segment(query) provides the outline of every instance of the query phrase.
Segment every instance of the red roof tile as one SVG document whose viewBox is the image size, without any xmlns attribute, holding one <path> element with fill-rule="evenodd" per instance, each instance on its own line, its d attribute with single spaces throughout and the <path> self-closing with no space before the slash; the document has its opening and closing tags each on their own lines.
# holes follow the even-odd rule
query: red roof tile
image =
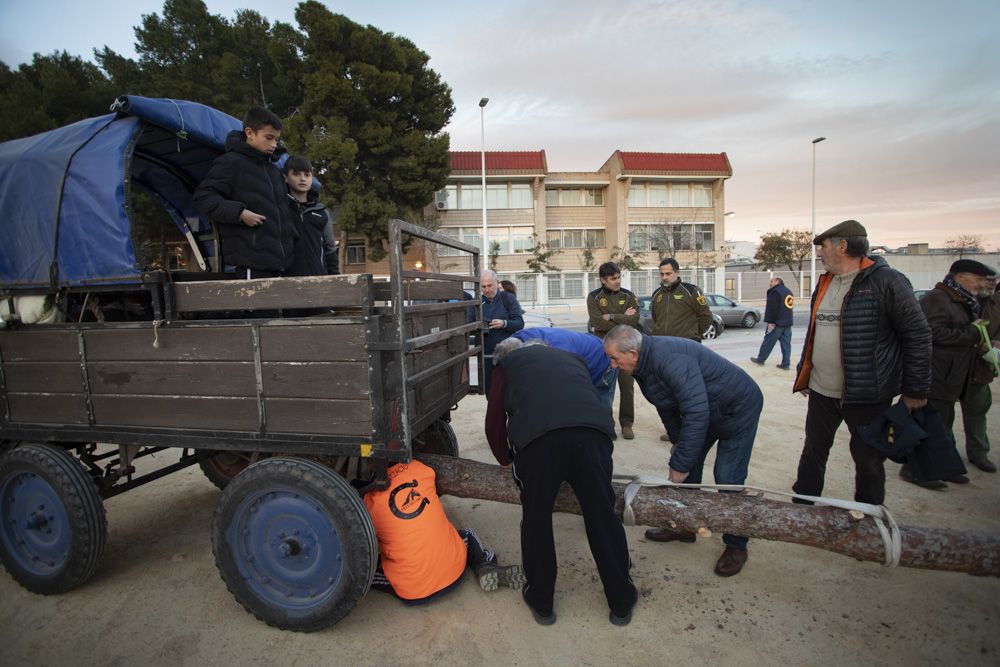
<svg viewBox="0 0 1000 667">
<path fill-rule="evenodd" d="M 547 170 L 544 150 L 540 151 L 487 151 L 485 155 L 487 172 L 498 171 L 543 172 Z M 480 172 L 482 168 L 480 151 L 451 151 L 451 172 L 467 171 Z"/>
<path fill-rule="evenodd" d="M 725 152 L 716 154 L 686 153 L 667 153 L 633 152 L 618 151 L 621 157 L 624 172 L 648 171 L 694 173 L 706 173 L 732 175 L 732 169 Z"/>
</svg>

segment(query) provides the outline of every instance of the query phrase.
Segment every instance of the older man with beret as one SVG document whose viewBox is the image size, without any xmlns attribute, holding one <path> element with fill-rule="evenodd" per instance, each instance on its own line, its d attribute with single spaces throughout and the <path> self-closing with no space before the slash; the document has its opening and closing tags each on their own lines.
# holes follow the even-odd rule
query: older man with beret
<svg viewBox="0 0 1000 667">
<path fill-rule="evenodd" d="M 992 404 L 992 398 L 990 385 L 1000 372 L 1000 308 L 1000 293 L 997 288 L 1000 277 L 995 273 L 985 278 L 984 285 L 979 294 L 986 339 L 990 341 L 991 350 L 977 359 L 964 397 L 961 402 L 966 452 L 969 462 L 984 472 L 993 473 L 997 471 L 996 464 L 989 459 L 990 444 L 987 432 L 987 416 Z"/>
<path fill-rule="evenodd" d="M 827 271 L 820 278 L 813 293 L 808 328 L 793 390 L 809 395 L 804 444 L 793 489 L 799 494 L 817 496 L 822 495 L 827 461 L 839 426 L 845 421 L 851 434 L 850 450 L 855 466 L 855 501 L 883 505 L 885 493 L 884 453 L 866 444 L 858 429 L 878 417 L 897 395 L 911 412 L 926 405 L 931 385 L 931 332 L 908 280 L 879 257 L 869 257 L 867 231 L 857 220 L 846 220 L 815 237 L 813 241 Z"/>
<path fill-rule="evenodd" d="M 951 434 L 955 416 L 955 403 L 966 399 L 977 360 L 993 347 L 975 323 L 983 322 L 983 304 L 980 300 L 980 295 L 994 273 L 992 268 L 972 259 L 960 259 L 952 264 L 947 275 L 920 299 L 920 305 L 930 325 L 933 339 L 932 378 L 930 402 L 941 414 L 947 428 Z M 948 480 L 958 483 L 968 483 L 968 477 L 960 475 Z M 970 454 L 970 461 L 977 459 L 976 453 Z M 906 480 L 905 467 L 901 473 Z"/>
</svg>

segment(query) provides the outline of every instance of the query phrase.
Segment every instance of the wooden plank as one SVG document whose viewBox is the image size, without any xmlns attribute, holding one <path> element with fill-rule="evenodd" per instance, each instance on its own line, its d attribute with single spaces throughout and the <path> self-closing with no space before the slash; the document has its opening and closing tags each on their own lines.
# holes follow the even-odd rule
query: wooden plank
<svg viewBox="0 0 1000 667">
<path fill-rule="evenodd" d="M 86 406 L 83 394 L 26 394 L 8 393 L 7 397 L 12 423 L 77 424 L 88 424 Z"/>
<path fill-rule="evenodd" d="M 256 393 L 253 362 L 155 362 L 94 362 L 88 364 L 88 373 L 92 394 L 131 394 L 254 397 Z"/>
<path fill-rule="evenodd" d="M 264 395 L 268 397 L 296 398 L 355 399 L 367 399 L 369 394 L 368 365 L 362 362 L 269 362 L 262 364 Z"/>
<path fill-rule="evenodd" d="M 82 394 L 84 390 L 79 360 L 58 362 L 33 362 L 21 361 L 5 362 L 4 370 L 8 392 L 27 393 L 65 393 Z"/>
<path fill-rule="evenodd" d="M 4 362 L 17 361 L 78 361 L 79 357 L 77 339 L 77 331 L 73 329 L 47 330 L 43 324 L 34 328 L 25 330 L 0 332 L 0 352 Z"/>
<path fill-rule="evenodd" d="M 154 330 L 153 323 L 144 326 L 115 329 L 89 329 L 84 332 L 86 351 L 88 362 L 103 361 L 253 361 L 252 345 L 249 325 L 175 325 L 165 324 Z"/>
<path fill-rule="evenodd" d="M 359 437 L 359 442 L 371 443 L 372 439 L 372 418 L 370 405 L 367 400 L 329 400 L 266 398 L 265 402 L 268 430 L 270 434 L 281 433 L 324 434 L 337 435 L 353 435 Z"/>
<path fill-rule="evenodd" d="M 370 277 L 366 274 L 352 274 L 339 276 L 319 276 L 175 283 L 173 287 L 176 310 L 183 312 L 196 312 L 238 310 L 271 310 L 295 308 L 360 306 L 367 293 Z"/>
<path fill-rule="evenodd" d="M 426 299 L 435 300 L 463 300 L 461 284 L 448 281 L 421 280 L 408 282 L 403 287 L 403 298 L 409 300 L 422 300 Z M 374 288 L 376 301 L 391 301 L 392 297 L 391 283 L 375 283 Z"/>
<path fill-rule="evenodd" d="M 232 398 L 185 396 L 96 395 L 92 397 L 96 426 L 107 426 L 111 425 L 230 430 L 255 432 L 259 430 L 256 398 Z"/>
<path fill-rule="evenodd" d="M 341 322 L 330 319 L 329 323 L 295 325 L 279 324 L 260 326 L 261 358 L 262 362 L 279 361 L 367 361 L 367 352 L 365 343 L 366 335 L 364 322 L 355 321 Z"/>
</svg>

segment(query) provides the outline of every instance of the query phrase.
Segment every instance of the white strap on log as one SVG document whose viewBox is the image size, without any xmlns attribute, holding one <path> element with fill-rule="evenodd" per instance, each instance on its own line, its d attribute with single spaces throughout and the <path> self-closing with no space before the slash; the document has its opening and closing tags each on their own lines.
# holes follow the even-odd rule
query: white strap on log
<svg viewBox="0 0 1000 667">
<path fill-rule="evenodd" d="M 671 487 L 687 489 L 705 489 L 740 492 L 747 496 L 753 491 L 759 496 L 766 494 L 806 500 L 819 504 L 862 513 L 871 517 L 882 539 L 885 556 L 883 565 L 887 567 L 898 566 L 901 554 L 901 537 L 898 525 L 886 506 L 822 497 L 810 496 L 773 490 L 752 486 L 728 484 L 699 484 L 675 483 L 665 478 L 649 475 L 614 475 L 613 479 L 627 483 L 624 492 L 623 525 L 635 526 L 635 516 L 631 505 L 641 487 Z"/>
</svg>

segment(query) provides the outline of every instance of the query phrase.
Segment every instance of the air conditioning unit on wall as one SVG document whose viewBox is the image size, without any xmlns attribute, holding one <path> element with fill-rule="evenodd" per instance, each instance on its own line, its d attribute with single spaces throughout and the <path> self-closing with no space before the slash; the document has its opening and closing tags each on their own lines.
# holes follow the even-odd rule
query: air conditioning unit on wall
<svg viewBox="0 0 1000 667">
<path fill-rule="evenodd" d="M 443 190 L 437 192 L 435 196 L 435 208 L 438 210 L 448 210 L 447 192 Z"/>
</svg>

